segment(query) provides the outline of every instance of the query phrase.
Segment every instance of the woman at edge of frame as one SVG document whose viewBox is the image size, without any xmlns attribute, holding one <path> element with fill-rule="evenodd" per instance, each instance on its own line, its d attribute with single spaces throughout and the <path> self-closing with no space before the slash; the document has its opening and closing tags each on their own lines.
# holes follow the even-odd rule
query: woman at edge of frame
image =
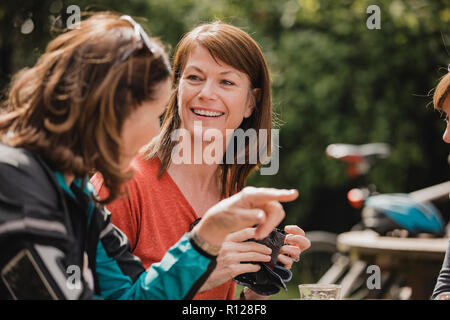
<svg viewBox="0 0 450 320">
<path fill-rule="evenodd" d="M 448 73 L 441 78 L 435 90 L 433 97 L 433 104 L 435 109 L 445 114 L 445 119 L 447 126 L 442 138 L 445 143 L 450 143 L 450 123 L 449 119 L 450 109 L 450 64 L 448 68 Z M 445 257 L 431 298 L 437 300 L 441 299 L 450 300 L 450 239 L 449 241 L 449 245 L 446 251 Z"/>
</svg>

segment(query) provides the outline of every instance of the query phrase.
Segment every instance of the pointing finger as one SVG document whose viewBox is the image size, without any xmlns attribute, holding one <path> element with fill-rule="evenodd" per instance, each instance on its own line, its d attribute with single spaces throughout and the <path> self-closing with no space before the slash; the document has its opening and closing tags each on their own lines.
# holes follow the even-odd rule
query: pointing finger
<svg viewBox="0 0 450 320">
<path fill-rule="evenodd" d="M 265 188 L 246 187 L 239 193 L 243 200 L 247 202 L 250 206 L 254 207 L 258 207 L 268 202 L 273 200 L 283 202 L 287 202 L 295 200 L 298 196 L 298 191 L 294 189 L 289 190 L 285 189 Z"/>
<path fill-rule="evenodd" d="M 280 203 L 276 201 L 271 201 L 264 206 L 264 210 L 266 214 L 266 220 L 261 224 L 257 226 L 255 234 L 255 239 L 261 239 L 265 237 L 284 219 L 285 215 L 284 209 Z"/>
</svg>

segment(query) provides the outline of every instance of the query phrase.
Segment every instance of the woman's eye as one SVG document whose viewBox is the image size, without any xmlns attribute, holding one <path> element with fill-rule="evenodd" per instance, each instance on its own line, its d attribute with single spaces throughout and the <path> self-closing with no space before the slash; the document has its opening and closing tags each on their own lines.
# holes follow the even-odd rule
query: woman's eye
<svg viewBox="0 0 450 320">
<path fill-rule="evenodd" d="M 195 81 L 201 80 L 200 79 L 198 76 L 194 75 L 189 75 L 188 74 L 187 79 Z"/>
<path fill-rule="evenodd" d="M 234 83 L 228 80 L 222 80 L 222 83 L 229 86 L 234 85 Z"/>
</svg>

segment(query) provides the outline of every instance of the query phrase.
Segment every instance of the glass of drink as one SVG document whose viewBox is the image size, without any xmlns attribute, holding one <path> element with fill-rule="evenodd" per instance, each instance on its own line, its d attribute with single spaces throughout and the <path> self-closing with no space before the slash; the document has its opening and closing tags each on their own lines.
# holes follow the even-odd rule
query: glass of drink
<svg viewBox="0 0 450 320">
<path fill-rule="evenodd" d="M 337 284 L 299 284 L 300 298 L 302 300 L 341 300 L 341 290 L 342 286 Z"/>
</svg>

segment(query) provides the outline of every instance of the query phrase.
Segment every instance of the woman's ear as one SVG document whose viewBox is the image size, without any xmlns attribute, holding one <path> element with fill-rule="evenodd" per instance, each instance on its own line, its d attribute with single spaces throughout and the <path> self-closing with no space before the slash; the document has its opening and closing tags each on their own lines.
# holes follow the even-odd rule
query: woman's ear
<svg viewBox="0 0 450 320">
<path fill-rule="evenodd" d="M 245 111 L 244 116 L 245 118 L 249 118 L 252 114 L 257 104 L 260 100 L 261 89 L 257 88 L 255 88 L 251 90 L 251 92 L 249 102 Z"/>
</svg>

